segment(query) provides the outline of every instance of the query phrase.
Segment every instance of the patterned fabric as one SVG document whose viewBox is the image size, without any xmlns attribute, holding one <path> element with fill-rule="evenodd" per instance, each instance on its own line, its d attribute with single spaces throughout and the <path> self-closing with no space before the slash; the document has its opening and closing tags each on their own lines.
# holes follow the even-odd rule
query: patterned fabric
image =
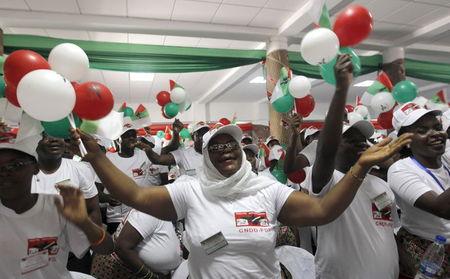
<svg viewBox="0 0 450 279">
<path fill-rule="evenodd" d="M 422 256 L 427 248 L 432 242 L 428 240 L 421 238 L 410 233 L 403 228 L 401 228 L 397 234 L 397 244 L 399 253 L 400 267 L 400 274 L 409 278 L 414 278 L 414 277 L 418 270 Z M 441 273 L 438 279 L 446 279 L 450 278 L 450 267 L 449 263 L 450 259 L 450 245 L 446 245 L 446 253 Z"/>
<path fill-rule="evenodd" d="M 284 226 L 280 226 L 278 231 L 276 243 L 276 247 L 286 245 L 292 246 L 299 247 L 299 242 L 297 237 L 298 235 L 298 230 L 294 227 Z"/>
<path fill-rule="evenodd" d="M 143 279 L 142 277 L 138 277 L 134 276 L 132 271 L 131 271 L 126 267 L 117 259 L 112 255 L 95 255 L 92 264 L 91 275 L 98 279 Z M 148 276 L 144 279 L 161 279 L 166 277 L 164 276 L 160 276 L 155 273 L 153 273 Z"/>
</svg>

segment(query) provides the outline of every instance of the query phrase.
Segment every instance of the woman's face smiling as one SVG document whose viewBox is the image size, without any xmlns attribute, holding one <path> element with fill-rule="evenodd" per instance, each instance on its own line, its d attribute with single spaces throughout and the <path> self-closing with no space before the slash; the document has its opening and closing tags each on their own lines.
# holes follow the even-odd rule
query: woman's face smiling
<svg viewBox="0 0 450 279">
<path fill-rule="evenodd" d="M 240 145 L 235 141 L 233 137 L 227 134 L 220 134 L 211 139 L 208 145 L 208 151 L 210 159 L 213 165 L 223 176 L 227 177 L 231 176 L 239 170 L 242 164 L 242 153 Z"/>
</svg>

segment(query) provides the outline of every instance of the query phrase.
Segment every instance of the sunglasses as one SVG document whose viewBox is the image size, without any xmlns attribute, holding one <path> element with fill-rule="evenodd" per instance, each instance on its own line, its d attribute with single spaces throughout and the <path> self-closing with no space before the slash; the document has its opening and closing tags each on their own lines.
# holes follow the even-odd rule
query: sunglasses
<svg viewBox="0 0 450 279">
<path fill-rule="evenodd" d="M 36 163 L 32 161 L 28 161 L 22 162 L 24 161 L 20 161 L 18 162 L 14 162 L 9 164 L 3 165 L 5 166 L 0 166 L 0 173 L 10 172 L 14 172 L 18 171 L 24 167 L 28 165 L 30 165 Z"/>
<path fill-rule="evenodd" d="M 211 152 L 227 152 L 236 150 L 240 148 L 240 145 L 236 142 L 232 141 L 234 142 L 231 142 L 223 144 L 217 143 L 219 144 L 213 144 L 208 146 L 208 151 Z"/>
</svg>

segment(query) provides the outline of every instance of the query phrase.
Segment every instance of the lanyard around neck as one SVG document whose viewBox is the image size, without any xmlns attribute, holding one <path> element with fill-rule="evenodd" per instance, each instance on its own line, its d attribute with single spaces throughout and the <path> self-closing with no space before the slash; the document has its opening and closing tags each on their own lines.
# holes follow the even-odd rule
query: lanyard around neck
<svg viewBox="0 0 450 279">
<path fill-rule="evenodd" d="M 411 160 L 420 168 L 425 171 L 428 175 L 430 175 L 443 191 L 447 191 L 446 190 L 441 182 L 429 169 L 424 166 L 412 156 L 411 155 Z M 450 170 L 443 164 L 442 164 L 444 168 L 447 172 L 450 177 Z"/>
</svg>

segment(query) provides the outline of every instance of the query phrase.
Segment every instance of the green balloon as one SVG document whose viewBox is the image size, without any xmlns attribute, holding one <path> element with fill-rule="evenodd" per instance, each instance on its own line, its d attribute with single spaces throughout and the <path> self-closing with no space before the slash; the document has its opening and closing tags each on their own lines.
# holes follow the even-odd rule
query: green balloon
<svg viewBox="0 0 450 279">
<path fill-rule="evenodd" d="M 0 56 L 0 74 L 2 75 L 4 74 L 3 69 L 4 62 L 6 58 L 5 58 L 4 54 L 3 56 Z"/>
<path fill-rule="evenodd" d="M 182 139 L 189 139 L 190 137 L 190 133 L 188 129 L 184 128 L 180 131 L 180 134 L 179 134 Z"/>
<path fill-rule="evenodd" d="M 162 130 L 158 131 L 156 135 L 157 135 L 157 137 L 161 139 L 162 137 L 163 139 L 165 135 L 164 131 L 160 131 Z"/>
<path fill-rule="evenodd" d="M 133 109 L 129 107 L 125 107 L 124 111 L 123 109 L 124 117 L 134 117 L 134 113 Z"/>
<path fill-rule="evenodd" d="M 271 173 L 277 180 L 278 181 L 283 184 L 287 183 L 287 176 L 284 172 L 284 171 L 278 168 L 274 168 Z"/>
<path fill-rule="evenodd" d="M 171 102 L 171 103 L 166 104 L 164 107 L 164 112 L 167 117 L 172 118 L 176 116 L 178 114 L 179 110 L 179 105 Z"/>
<path fill-rule="evenodd" d="M 278 112 L 282 113 L 286 113 L 290 111 L 293 108 L 294 104 L 294 98 L 292 95 L 288 94 L 286 94 L 276 100 L 272 103 L 273 108 Z"/>
<path fill-rule="evenodd" d="M 405 103 L 409 102 L 413 100 L 417 97 L 418 89 L 414 82 L 407 80 L 406 80 L 398 82 L 394 87 L 392 93 L 395 100 L 400 103 Z"/>
<path fill-rule="evenodd" d="M 43 127 L 45 132 L 49 135 L 53 137 L 62 138 L 70 138 L 70 127 L 71 129 L 70 123 L 68 117 L 62 119 L 57 121 L 49 122 L 41 121 L 41 123 Z M 75 115 L 74 114 L 75 123 L 77 127 L 81 127 L 81 120 Z"/>
<path fill-rule="evenodd" d="M 334 67 L 337 61 L 337 57 L 328 63 L 321 65 L 320 66 L 320 73 L 322 77 L 325 81 L 326 82 L 332 85 L 336 85 L 336 81 L 334 71 Z M 351 57 L 351 59 L 353 67 L 353 76 L 356 77 L 361 73 L 361 63 L 360 59 L 356 53 L 352 48 L 345 47 L 341 47 L 343 48 L 340 48 L 340 53 L 343 54 L 349 54 Z"/>
<path fill-rule="evenodd" d="M 0 79 L 0 98 L 5 98 L 5 89 L 6 85 L 4 80 L 2 76 Z"/>
</svg>

